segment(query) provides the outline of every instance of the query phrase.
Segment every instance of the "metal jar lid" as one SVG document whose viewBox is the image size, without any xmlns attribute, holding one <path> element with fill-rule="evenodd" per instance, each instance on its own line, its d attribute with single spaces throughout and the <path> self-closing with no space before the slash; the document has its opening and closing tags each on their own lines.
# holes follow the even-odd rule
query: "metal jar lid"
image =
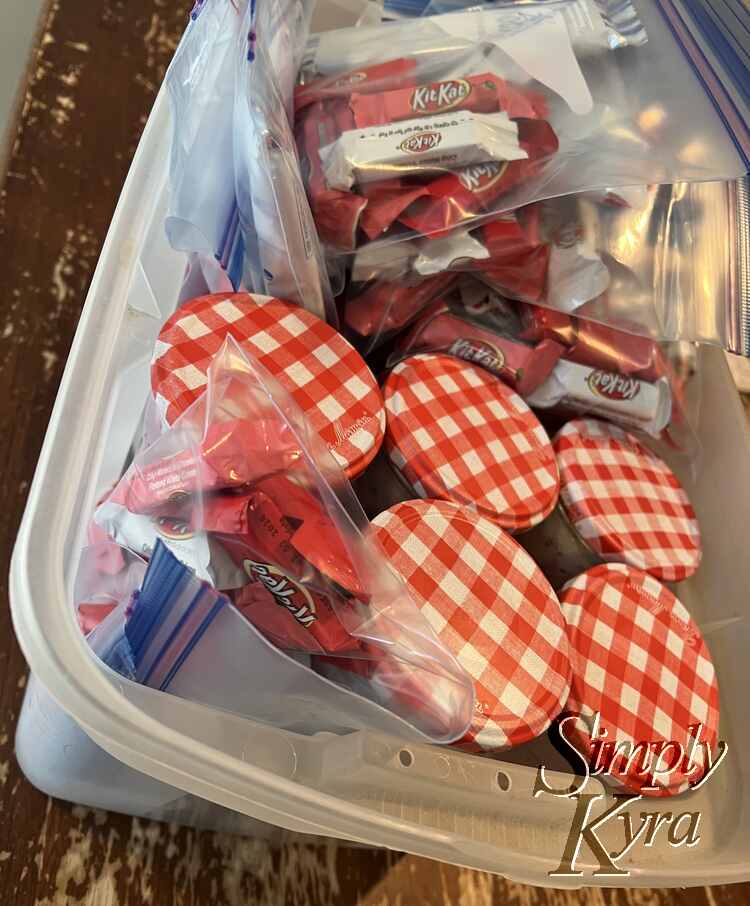
<svg viewBox="0 0 750 906">
<path fill-rule="evenodd" d="M 397 363 L 383 384 L 387 422 L 385 448 L 392 464 L 420 498 L 445 500 L 470 507 L 510 531 L 523 531 L 542 521 L 557 504 L 559 479 L 553 448 L 540 422 L 521 398 L 496 377 L 471 363 L 443 354 L 419 354 Z"/>
<path fill-rule="evenodd" d="M 474 752 L 500 751 L 525 742 L 544 732 L 568 698 L 570 678 L 570 664 L 564 622 L 557 597 L 538 567 L 518 543 L 494 522 L 466 508 L 445 501 L 417 500 L 397 504 L 373 519 L 374 533 L 393 569 L 402 577 L 415 603 L 439 639 L 474 680 L 476 695 L 475 713 L 469 731 L 456 745 Z"/>
<path fill-rule="evenodd" d="M 560 474 L 560 503 L 569 521 L 587 546 L 606 561 L 620 561 L 641 569 L 664 581 L 683 581 L 697 570 L 701 557 L 700 531 L 694 511 L 684 490 L 668 465 L 631 434 L 616 426 L 596 419 L 582 418 L 568 422 L 556 435 L 553 442 Z"/>
<path fill-rule="evenodd" d="M 209 365 L 227 337 L 231 336 L 281 383 L 295 400 L 328 447 L 334 458 L 350 478 L 360 474 L 376 454 L 383 438 L 385 423 L 382 396 L 374 376 L 360 355 L 334 328 L 305 310 L 279 299 L 245 293 L 223 293 L 199 297 L 181 306 L 164 324 L 157 340 L 151 368 L 152 391 L 167 423 L 171 424 L 206 390 Z"/>
<path fill-rule="evenodd" d="M 631 792 L 655 796 L 675 795 L 701 779 L 707 766 L 705 746 L 715 751 L 718 739 L 719 701 L 717 680 L 711 658 L 698 627 L 676 596 L 653 576 L 624 564 L 600 564 L 567 583 L 559 596 L 568 634 L 573 672 L 570 697 L 565 709 L 580 718 L 571 718 L 570 732 L 580 753 L 588 755 L 591 771 L 603 768 L 602 779 Z"/>
</svg>

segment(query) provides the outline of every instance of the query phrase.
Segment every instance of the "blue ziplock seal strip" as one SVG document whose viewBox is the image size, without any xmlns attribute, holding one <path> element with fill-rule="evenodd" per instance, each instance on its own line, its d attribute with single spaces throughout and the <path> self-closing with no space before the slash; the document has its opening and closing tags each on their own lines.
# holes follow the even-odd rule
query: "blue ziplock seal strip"
<svg viewBox="0 0 750 906">
<path fill-rule="evenodd" d="M 657 4 L 667 24 L 716 109 L 741 158 L 746 169 L 750 169 L 750 129 L 748 122 L 750 107 L 747 101 L 750 71 L 726 39 L 726 29 L 718 27 L 705 10 L 708 6 L 715 11 L 722 1 L 716 0 L 710 4 L 702 0 L 690 0 L 689 4 L 677 6 L 670 0 L 658 0 Z M 699 39 L 703 41 L 715 56 L 719 68 L 710 62 L 699 43 Z M 740 17 L 744 30 L 750 29 L 750 10 L 745 10 L 745 15 Z M 728 91 L 728 84 L 733 89 L 739 105 Z"/>
<path fill-rule="evenodd" d="M 165 690 L 216 616 L 228 602 L 227 598 L 199 579 L 158 540 L 140 590 L 134 597 L 132 613 L 125 627 L 125 636 L 129 644 L 136 679 L 145 685 Z"/>
</svg>

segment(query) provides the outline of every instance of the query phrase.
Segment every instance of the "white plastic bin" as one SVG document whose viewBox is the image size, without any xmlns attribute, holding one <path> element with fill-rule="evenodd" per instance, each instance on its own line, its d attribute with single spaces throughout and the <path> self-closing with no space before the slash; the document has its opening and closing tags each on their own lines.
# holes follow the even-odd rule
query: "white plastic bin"
<svg viewBox="0 0 750 906">
<path fill-rule="evenodd" d="M 638 828 L 641 812 L 700 812 L 700 840 L 690 848 L 672 845 L 665 830 L 647 847 L 640 839 L 617 864 L 628 875 L 592 874 L 599 864 L 584 842 L 572 877 L 549 877 L 560 863 L 577 804 L 573 799 L 532 794 L 538 763 L 562 764 L 545 739 L 512 751 L 504 761 L 477 758 L 436 747 L 408 744 L 366 730 L 346 736 L 293 734 L 127 682 L 102 666 L 89 650 L 76 623 L 71 603 L 72 582 L 87 523 L 98 494 L 121 473 L 147 396 L 149 355 L 160 324 L 174 308 L 185 273 L 186 257 L 168 248 L 163 230 L 170 130 L 168 105 L 162 93 L 156 103 L 127 180 L 98 265 L 61 384 L 14 553 L 11 575 L 12 611 L 17 634 L 33 673 L 18 728 L 17 753 L 26 776 L 43 790 L 66 799 L 137 814 L 250 833 L 268 830 L 262 824 L 393 848 L 499 873 L 518 881 L 555 886 L 608 885 L 687 886 L 750 879 L 750 729 L 746 705 L 750 683 L 749 563 L 745 541 L 750 521 L 750 444 L 744 415 L 721 351 L 708 349 L 701 354 L 703 467 L 696 483 L 680 461 L 675 463 L 700 515 L 706 555 L 698 574 L 678 592 L 706 633 L 721 684 L 721 738 L 729 743 L 728 757 L 703 788 L 680 798 L 631 803 L 633 828 Z M 622 849 L 624 820 L 609 821 L 599 835 L 611 849 Z M 613 801 L 608 793 L 593 804 L 591 815 L 605 811 Z M 603 792 L 593 780 L 587 792 Z"/>
</svg>

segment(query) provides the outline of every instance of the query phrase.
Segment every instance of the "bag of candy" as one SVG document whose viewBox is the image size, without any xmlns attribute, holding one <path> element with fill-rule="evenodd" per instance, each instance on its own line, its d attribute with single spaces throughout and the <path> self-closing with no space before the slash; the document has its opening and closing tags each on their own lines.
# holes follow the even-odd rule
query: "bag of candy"
<svg viewBox="0 0 750 906">
<path fill-rule="evenodd" d="M 224 589 L 233 625 L 245 619 L 267 642 L 304 664 L 312 654 L 402 665 L 400 684 L 389 686 L 381 680 L 369 690 L 374 702 L 430 739 L 444 742 L 462 735 L 472 714 L 472 682 L 439 642 L 403 587 L 362 532 L 367 522 L 339 464 L 365 439 L 367 420 L 355 414 L 352 430 L 343 428 L 346 443 L 327 443 L 325 415 L 343 401 L 353 410 L 352 396 L 366 376 L 335 366 L 337 346 L 318 343 L 305 352 L 304 320 L 313 316 L 286 303 L 241 295 L 213 300 L 212 318 L 223 313 L 229 326 L 200 381 L 187 388 L 182 381 L 189 373 L 200 374 L 200 365 L 185 362 L 185 345 L 175 355 L 162 335 L 151 374 L 155 393 L 167 401 L 167 428 L 155 443 L 140 451 L 111 494 L 96 508 L 95 523 L 127 546 L 132 523 L 141 531 L 138 553 L 155 559 L 157 553 L 191 567 L 191 587 Z M 252 349 L 278 350 L 283 333 L 294 361 L 273 376 Z M 267 328 L 238 340 L 231 329 L 245 308 L 268 318 Z M 413 686 L 437 691 L 416 707 Z M 308 706 L 315 711 L 320 685 L 311 680 Z M 183 307 L 176 314 L 196 329 L 198 317 Z M 324 383 L 317 387 L 312 373 L 315 359 L 323 367 Z M 163 616 L 168 612 L 153 604 L 149 612 Z M 327 336 L 334 331 L 321 321 L 318 328 Z M 212 592 L 210 609 L 224 597 Z M 294 394 L 288 389 L 295 378 L 300 382 Z M 378 392 L 373 380 L 366 396 Z M 176 384 L 166 380 L 170 368 Z M 233 708 L 231 694 L 223 706 Z"/>
<path fill-rule="evenodd" d="M 438 236 L 539 199 L 610 186 L 738 177 L 747 166 L 655 5 L 644 2 L 638 9 L 650 39 L 616 53 L 577 15 L 579 0 L 539 3 L 493 3 L 472 9 L 317 35 L 308 44 L 301 84 L 295 94 L 296 130 L 314 216 L 323 241 L 334 251 L 353 251 L 366 240 L 384 236 L 399 240 L 405 233 Z M 687 96 L 691 98 L 690 116 L 684 115 Z"/>
</svg>

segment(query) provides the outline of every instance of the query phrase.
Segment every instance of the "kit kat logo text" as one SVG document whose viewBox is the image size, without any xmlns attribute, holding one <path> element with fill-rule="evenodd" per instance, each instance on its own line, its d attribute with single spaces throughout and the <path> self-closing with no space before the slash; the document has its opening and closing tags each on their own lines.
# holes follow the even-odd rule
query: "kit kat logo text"
<svg viewBox="0 0 750 906">
<path fill-rule="evenodd" d="M 629 401 L 635 399 L 640 390 L 640 382 L 635 378 L 624 375 L 617 372 L 612 372 L 599 369 L 592 372 L 587 379 L 587 384 L 591 392 L 600 397 L 615 401 Z"/>
<path fill-rule="evenodd" d="M 277 567 L 270 564 L 262 563 L 246 559 L 243 563 L 244 570 L 251 579 L 260 582 L 272 596 L 277 604 L 289 611 L 296 620 L 307 629 L 317 618 L 314 604 L 308 591 L 287 576 Z"/>
<path fill-rule="evenodd" d="M 402 151 L 414 154 L 418 154 L 427 152 L 435 148 L 440 144 L 442 137 L 441 133 L 436 131 L 425 131 L 409 136 L 400 143 L 398 147 Z"/>
<path fill-rule="evenodd" d="M 487 190 L 492 186 L 502 177 L 508 162 L 491 161 L 484 163 L 468 166 L 459 171 L 459 179 L 462 185 L 468 190 L 475 193 L 480 193 Z"/>
<path fill-rule="evenodd" d="M 674 788 L 682 792 L 698 790 L 713 777 L 728 752 L 727 742 L 721 741 L 712 747 L 701 722 L 690 726 L 684 740 L 620 741 L 612 740 L 597 711 L 590 719 L 568 711 L 549 730 L 550 741 L 571 767 L 575 775 L 571 786 L 562 789 L 552 786 L 545 767 L 539 765 L 532 793 L 533 798 L 548 796 L 574 801 L 575 809 L 558 867 L 548 873 L 550 878 L 581 878 L 585 873 L 580 866 L 593 858 L 596 866 L 591 872 L 593 877 L 626 877 L 631 872 L 619 864 L 628 854 L 637 865 L 637 846 L 652 847 L 657 843 L 688 850 L 700 844 L 702 815 L 699 809 L 691 808 L 690 797 L 673 800 L 666 794 Z M 602 792 L 584 791 L 594 776 L 615 782 L 614 803 L 605 808 L 608 801 Z M 624 792 L 621 778 L 627 778 L 628 792 Z M 582 722 L 588 730 L 581 735 Z"/>
<path fill-rule="evenodd" d="M 449 350 L 449 354 L 476 364 L 496 374 L 500 374 L 505 364 L 505 356 L 501 350 L 486 342 L 480 340 L 465 338 L 459 338 L 453 342 Z"/>
<path fill-rule="evenodd" d="M 411 96 L 411 107 L 414 112 L 422 114 L 433 113 L 451 109 L 465 100 L 471 92 L 471 84 L 463 79 L 452 79 L 441 82 L 424 85 L 417 87 Z"/>
</svg>

